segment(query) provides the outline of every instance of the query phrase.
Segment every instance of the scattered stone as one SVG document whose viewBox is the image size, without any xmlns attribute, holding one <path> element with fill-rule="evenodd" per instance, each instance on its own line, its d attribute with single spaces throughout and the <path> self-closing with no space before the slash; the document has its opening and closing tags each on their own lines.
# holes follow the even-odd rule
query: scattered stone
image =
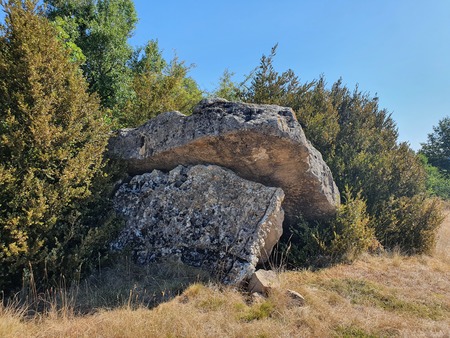
<svg viewBox="0 0 450 338">
<path fill-rule="evenodd" d="M 299 293 L 295 291 L 287 289 L 286 292 L 287 295 L 290 299 L 290 306 L 301 307 L 305 305 L 305 300 L 303 296 Z"/>
<path fill-rule="evenodd" d="M 284 212 L 281 206 L 285 193 L 279 188 L 269 187 L 240 178 L 231 171 L 214 165 L 197 165 L 188 167 L 179 166 L 167 173 L 157 170 L 133 177 L 130 182 L 120 186 L 114 198 L 115 209 L 125 218 L 125 227 L 117 239 L 112 244 L 112 248 L 118 250 L 130 249 L 137 264 L 147 264 L 165 256 L 179 259 L 186 264 L 204 269 L 228 284 L 239 284 L 251 276 L 257 264 L 265 262 L 281 236 Z"/>
<path fill-rule="evenodd" d="M 269 186 L 282 188 L 286 195 L 283 205 L 287 218 L 293 220 L 300 213 L 307 219 L 320 219 L 334 215 L 339 201 L 339 193 L 329 169 L 321 155 L 307 140 L 301 127 L 291 109 L 273 105 L 260 105 L 229 102 L 222 99 L 206 99 L 199 103 L 190 117 L 177 112 L 168 112 L 159 115 L 138 128 L 120 130 L 110 139 L 108 156 L 126 162 L 130 175 L 141 174 L 156 169 L 168 171 L 179 165 L 208 164 L 216 164 L 230 169 L 243 178 Z"/>
<path fill-rule="evenodd" d="M 274 271 L 270 270 L 259 269 L 253 274 L 249 282 L 248 289 L 250 293 L 260 293 L 267 296 L 271 289 L 278 288 L 280 287 L 280 283 L 277 275 Z"/>
</svg>

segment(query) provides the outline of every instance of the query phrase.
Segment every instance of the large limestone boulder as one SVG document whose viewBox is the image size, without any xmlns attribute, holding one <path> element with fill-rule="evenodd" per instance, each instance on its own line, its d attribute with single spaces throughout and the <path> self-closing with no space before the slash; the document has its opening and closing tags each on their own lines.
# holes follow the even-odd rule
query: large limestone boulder
<svg viewBox="0 0 450 338">
<path fill-rule="evenodd" d="M 125 219 L 126 224 L 119 237 L 112 245 L 115 250 L 130 249 L 137 263 L 145 264 L 163 257 L 177 258 L 186 264 L 202 268 L 214 274 L 227 283 L 238 284 L 252 275 L 257 264 L 265 262 L 281 236 L 284 212 L 281 206 L 285 193 L 279 188 L 267 187 L 261 184 L 242 179 L 229 170 L 216 166 L 195 165 L 190 167 L 178 166 L 168 173 L 157 170 L 133 177 L 130 182 L 120 186 L 114 198 L 115 208 Z"/>
<path fill-rule="evenodd" d="M 269 186 L 282 188 L 286 195 L 283 207 L 288 218 L 293 220 L 301 212 L 306 219 L 320 219 L 333 215 L 339 202 L 339 193 L 328 167 L 317 150 L 308 142 L 300 125 L 291 109 L 273 105 L 263 105 L 235 103 L 220 99 L 208 99 L 199 103 L 190 117 L 177 112 L 168 112 L 159 115 L 138 128 L 120 130 L 109 141 L 109 157 L 126 161 L 130 174 L 140 174 L 155 169 L 170 170 L 179 165 L 214 164 L 231 169 L 243 178 Z"/>
</svg>

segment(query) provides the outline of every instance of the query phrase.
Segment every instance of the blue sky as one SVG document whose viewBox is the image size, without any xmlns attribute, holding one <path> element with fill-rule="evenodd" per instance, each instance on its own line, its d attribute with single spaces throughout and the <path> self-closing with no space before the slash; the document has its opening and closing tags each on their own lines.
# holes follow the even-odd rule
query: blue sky
<svg viewBox="0 0 450 338">
<path fill-rule="evenodd" d="M 379 96 L 381 106 L 390 111 L 397 124 L 401 141 L 408 141 L 414 149 L 418 149 L 441 118 L 450 114 L 450 0 L 380 0 L 376 1 L 356 0 L 318 0 L 302 1 L 288 0 L 268 1 L 244 0 L 212 1 L 158 1 L 136 0 L 135 4 L 140 20 L 131 42 L 136 45 L 144 44 L 146 40 L 157 38 L 167 58 L 171 58 L 175 49 L 179 58 L 196 65 L 190 75 L 205 89 L 213 89 L 225 67 L 235 73 L 234 79 L 239 81 L 257 65 L 262 54 L 268 54 L 275 43 L 279 43 L 275 65 L 278 72 L 291 68 L 304 80 L 313 80 L 323 73 L 330 85 L 340 77 L 352 89 L 358 82 L 360 89 Z"/>
<path fill-rule="evenodd" d="M 416 151 L 439 120 L 450 114 L 450 0 L 380 0 L 376 1 L 356 0 L 317 0 L 303 1 L 287 0 L 267 1 L 263 0 L 193 1 L 162 1 L 134 0 L 140 21 L 130 42 L 134 46 L 143 45 L 150 39 L 157 39 L 165 57 L 171 59 L 175 53 L 189 64 L 196 64 L 190 74 L 199 84 L 202 89 L 213 90 L 225 68 L 235 73 L 234 80 L 239 81 L 257 65 L 262 54 L 268 54 L 274 44 L 279 43 L 275 64 L 276 69 L 281 72 L 290 68 L 305 81 L 310 81 L 324 74 L 330 85 L 340 77 L 351 89 L 358 83 L 360 89 L 380 97 L 380 106 L 390 111 L 399 129 L 400 141 L 407 141 Z"/>
</svg>

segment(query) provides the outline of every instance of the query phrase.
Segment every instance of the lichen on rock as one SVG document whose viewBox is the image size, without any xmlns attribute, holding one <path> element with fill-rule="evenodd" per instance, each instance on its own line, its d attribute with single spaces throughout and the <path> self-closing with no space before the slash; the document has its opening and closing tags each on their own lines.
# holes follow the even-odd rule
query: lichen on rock
<svg viewBox="0 0 450 338">
<path fill-rule="evenodd" d="M 131 182 L 121 185 L 114 198 L 115 209 L 124 217 L 126 224 L 119 236 L 111 245 L 116 250 L 130 249 L 137 263 L 146 264 L 164 257 L 177 258 L 189 265 L 199 267 L 211 272 L 225 283 L 238 284 L 252 275 L 257 264 L 266 261 L 281 235 L 284 212 L 281 206 L 284 196 L 282 189 L 267 186 L 240 178 L 231 171 L 214 165 L 197 165 L 193 166 L 178 166 L 169 172 L 157 170 L 132 177 Z"/>
</svg>

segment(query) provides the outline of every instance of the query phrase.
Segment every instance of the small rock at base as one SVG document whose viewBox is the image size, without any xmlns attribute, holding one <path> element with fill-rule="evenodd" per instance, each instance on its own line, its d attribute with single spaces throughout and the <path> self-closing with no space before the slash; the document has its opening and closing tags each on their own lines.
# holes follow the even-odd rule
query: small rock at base
<svg viewBox="0 0 450 338">
<path fill-rule="evenodd" d="M 280 287 L 280 283 L 277 275 L 274 271 L 270 270 L 258 269 L 252 276 L 249 283 L 248 288 L 249 292 L 253 293 L 257 292 L 262 294 L 267 295 L 272 288 L 276 288 Z"/>
</svg>

